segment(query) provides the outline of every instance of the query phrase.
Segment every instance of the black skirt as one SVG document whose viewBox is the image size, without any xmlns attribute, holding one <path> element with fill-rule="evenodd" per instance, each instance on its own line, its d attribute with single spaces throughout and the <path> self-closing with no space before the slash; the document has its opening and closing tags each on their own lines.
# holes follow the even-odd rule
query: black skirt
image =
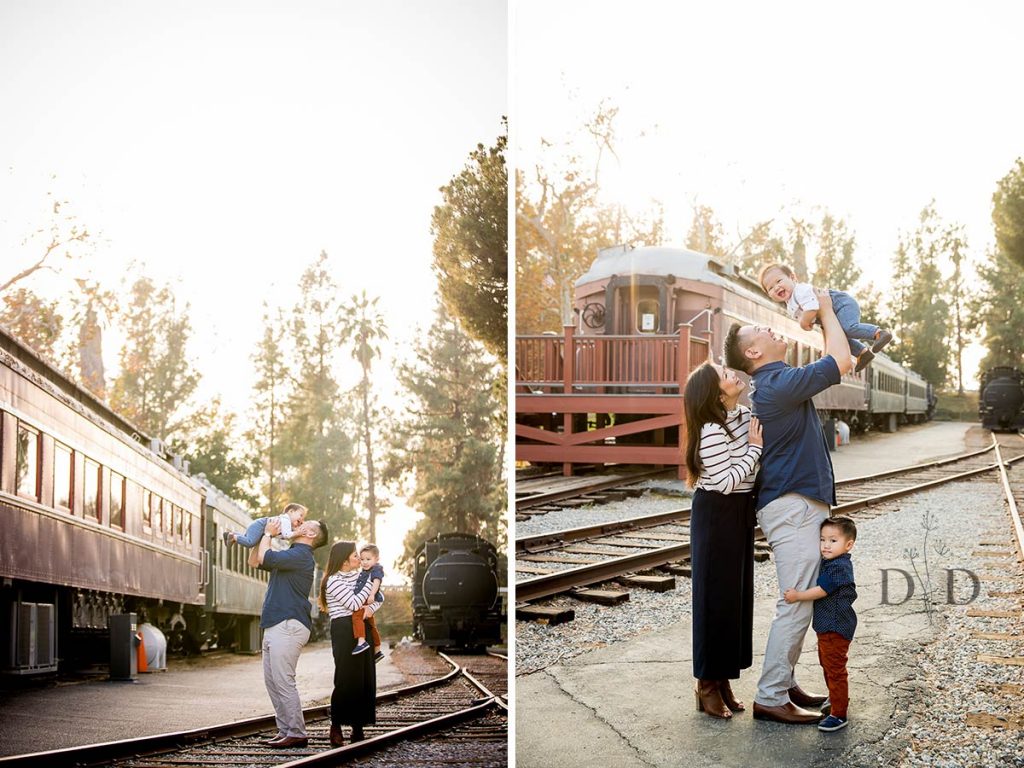
<svg viewBox="0 0 1024 768">
<path fill-rule="evenodd" d="M 753 592 L 753 531 L 756 519 L 753 493 L 724 494 L 698 489 L 693 495 L 690 525 L 693 605 L 692 640 L 694 676 L 700 680 L 738 679 L 741 671 L 752 665 Z"/>
<path fill-rule="evenodd" d="M 376 679 L 373 649 L 366 650 L 355 656 L 351 655 L 356 643 L 354 642 L 352 616 L 344 616 L 333 619 L 330 626 L 332 647 L 335 665 L 334 686 L 331 698 L 331 724 L 337 726 L 341 725 L 360 726 L 375 724 Z"/>
</svg>

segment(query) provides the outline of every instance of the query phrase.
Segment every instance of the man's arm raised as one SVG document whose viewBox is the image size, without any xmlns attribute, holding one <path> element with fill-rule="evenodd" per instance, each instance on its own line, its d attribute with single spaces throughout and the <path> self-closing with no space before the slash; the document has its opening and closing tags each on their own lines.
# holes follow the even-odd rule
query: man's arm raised
<svg viewBox="0 0 1024 768">
<path fill-rule="evenodd" d="M 851 372 L 853 366 L 849 344 L 848 340 L 834 312 L 831 297 L 827 289 L 814 289 L 820 305 L 819 316 L 825 339 L 825 353 L 832 356 L 836 360 L 841 376 Z"/>
</svg>

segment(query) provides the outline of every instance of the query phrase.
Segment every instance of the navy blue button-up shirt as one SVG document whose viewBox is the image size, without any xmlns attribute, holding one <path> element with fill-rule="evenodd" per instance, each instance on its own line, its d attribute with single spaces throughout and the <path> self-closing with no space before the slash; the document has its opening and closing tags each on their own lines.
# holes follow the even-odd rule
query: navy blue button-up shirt
<svg viewBox="0 0 1024 768">
<path fill-rule="evenodd" d="M 857 597 L 852 562 L 849 552 L 830 560 L 822 559 L 817 585 L 825 591 L 827 595 L 814 601 L 813 614 L 813 627 L 816 633 L 835 632 L 852 642 L 857 623 L 857 618 L 852 606 Z"/>
<path fill-rule="evenodd" d="M 281 551 L 266 551 L 261 567 L 271 573 L 261 615 L 260 628 L 268 628 L 288 619 L 295 619 L 304 624 L 307 628 L 311 628 L 311 605 L 309 599 L 314 577 L 315 563 L 311 547 L 306 544 L 293 543 L 289 549 Z"/>
<path fill-rule="evenodd" d="M 757 510 L 785 494 L 794 493 L 832 505 L 836 503 L 832 464 L 819 419 L 811 399 L 816 394 L 841 381 L 840 371 L 834 357 L 826 356 L 806 366 L 794 368 L 780 361 L 766 364 L 751 375 L 751 400 L 754 414 L 762 422 L 764 443 L 758 480 Z"/>
</svg>

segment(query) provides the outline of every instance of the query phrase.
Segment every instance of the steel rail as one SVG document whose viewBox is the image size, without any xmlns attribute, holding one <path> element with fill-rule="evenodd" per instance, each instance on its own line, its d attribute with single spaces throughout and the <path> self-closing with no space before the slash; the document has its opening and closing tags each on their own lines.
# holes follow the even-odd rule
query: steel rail
<svg viewBox="0 0 1024 768">
<path fill-rule="evenodd" d="M 464 677 L 475 687 L 484 693 L 485 700 L 473 703 L 471 706 L 418 723 L 384 733 L 377 736 L 322 752 L 280 765 L 278 768 L 307 768 L 311 766 L 333 766 L 357 756 L 368 754 L 394 745 L 410 738 L 445 729 L 485 714 L 494 706 L 508 710 L 494 694 L 472 677 L 466 670 L 445 654 L 439 651 L 438 655 L 455 667 L 457 673 Z"/>
<path fill-rule="evenodd" d="M 999 464 L 1000 477 L 1006 498 L 1016 541 L 1019 557 L 1024 561 L 1024 526 L 1005 467 L 1012 462 L 1003 460 L 1000 449 L 995 437 L 993 436 L 995 451 Z"/>
<path fill-rule="evenodd" d="M 256 734 L 263 730 L 276 729 L 276 717 L 272 715 L 252 718 L 178 732 L 173 732 L 14 756 L 0 757 L 0 767 L 9 766 L 51 768 L 100 764 L 123 758 L 179 750 L 225 739 Z M 442 685 L 460 674 L 461 670 L 453 661 L 445 659 L 453 668 L 441 677 L 378 693 L 376 697 L 377 704 L 393 701 L 426 689 Z M 330 704 L 303 709 L 304 717 L 312 719 L 329 716 Z"/>
<path fill-rule="evenodd" d="M 516 582 L 516 601 L 521 602 L 541 599 L 576 588 L 608 580 L 632 571 L 656 567 L 689 556 L 690 544 L 660 548 L 595 563 L 563 569 L 555 573 L 532 577 Z M 836 506 L 832 508 L 833 513 L 846 513 L 922 491 L 941 485 L 972 477 L 998 469 L 999 464 L 990 464 L 982 467 Z M 971 452 L 952 459 L 939 462 L 945 464 L 973 457 L 989 451 L 991 447 L 982 451 Z M 935 462 L 904 468 L 903 473 L 908 474 L 936 463 Z M 1005 461 L 1008 465 L 1024 459 L 1022 455 Z M 755 531 L 755 538 L 764 539 L 758 527 Z M 517 539 L 517 552 L 521 543 Z"/>
<path fill-rule="evenodd" d="M 921 470 L 932 469 L 974 457 L 992 451 L 992 445 L 979 450 L 915 465 L 911 465 L 904 467 L 879 473 L 844 479 L 835 482 L 836 487 L 863 482 L 869 482 Z"/>
<path fill-rule="evenodd" d="M 564 529 L 515 539 L 516 553 L 532 554 L 576 541 L 604 535 L 608 535 L 623 531 L 655 526 L 688 520 L 689 506 L 675 510 L 568 529 Z"/>
<path fill-rule="evenodd" d="M 644 470 L 625 477 L 619 475 L 615 478 L 601 481 L 596 481 L 587 485 L 565 490 L 534 494 L 516 499 L 516 511 L 522 510 L 570 498 L 582 496 L 588 493 L 631 484 L 641 480 L 676 471 L 673 469 Z"/>
</svg>

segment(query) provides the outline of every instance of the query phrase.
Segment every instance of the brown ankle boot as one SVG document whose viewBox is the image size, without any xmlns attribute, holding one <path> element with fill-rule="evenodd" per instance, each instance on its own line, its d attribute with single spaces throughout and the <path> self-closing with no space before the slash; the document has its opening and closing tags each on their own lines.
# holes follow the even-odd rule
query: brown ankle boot
<svg viewBox="0 0 1024 768">
<path fill-rule="evenodd" d="M 340 726 L 332 725 L 330 728 L 329 739 L 332 747 L 339 747 L 344 746 L 344 738 Z"/>
<path fill-rule="evenodd" d="M 730 681 L 726 679 L 719 681 L 719 691 L 725 705 L 733 712 L 740 712 L 745 711 L 745 706 L 743 702 L 736 699 L 731 688 Z"/>
<path fill-rule="evenodd" d="M 697 680 L 695 686 L 696 711 L 702 711 L 711 716 L 729 720 L 733 715 L 725 704 L 719 691 L 718 682 L 713 680 Z"/>
</svg>

